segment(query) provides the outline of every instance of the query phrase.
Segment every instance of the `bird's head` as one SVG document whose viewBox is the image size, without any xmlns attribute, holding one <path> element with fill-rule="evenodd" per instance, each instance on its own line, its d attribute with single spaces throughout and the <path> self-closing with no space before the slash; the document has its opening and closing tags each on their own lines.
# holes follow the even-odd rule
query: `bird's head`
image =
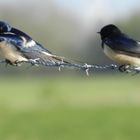
<svg viewBox="0 0 140 140">
<path fill-rule="evenodd" d="M 0 21 L 0 33 L 9 32 L 10 31 L 12 27 L 7 23 L 3 21 Z"/>
<path fill-rule="evenodd" d="M 110 37 L 111 36 L 117 35 L 121 33 L 121 31 L 117 28 L 119 27 L 114 26 L 116 25 L 110 24 L 105 26 L 100 30 L 102 31 L 98 32 L 101 36 L 102 41 L 103 40 Z"/>
</svg>

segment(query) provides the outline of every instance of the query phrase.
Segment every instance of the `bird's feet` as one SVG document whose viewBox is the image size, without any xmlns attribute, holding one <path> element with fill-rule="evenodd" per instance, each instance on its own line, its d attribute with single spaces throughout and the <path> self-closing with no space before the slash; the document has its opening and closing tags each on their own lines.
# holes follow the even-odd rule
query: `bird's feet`
<svg viewBox="0 0 140 140">
<path fill-rule="evenodd" d="M 119 70 L 120 72 L 124 72 L 128 73 L 133 72 L 131 70 L 131 66 L 129 65 L 121 65 L 120 67 L 119 65 Z"/>
<path fill-rule="evenodd" d="M 5 62 L 7 67 L 8 65 L 15 66 L 21 66 L 22 63 L 24 63 L 24 61 L 21 61 L 17 60 L 13 62 L 9 61 L 11 60 L 6 59 Z"/>
<path fill-rule="evenodd" d="M 24 61 L 15 60 L 17 61 L 14 62 L 14 66 L 21 66 L 22 63 L 24 63 Z"/>
<path fill-rule="evenodd" d="M 14 62 L 13 64 L 10 60 L 6 59 L 5 58 L 5 62 L 6 66 L 5 64 L 6 68 L 9 64 L 10 65 L 14 66 Z"/>
</svg>

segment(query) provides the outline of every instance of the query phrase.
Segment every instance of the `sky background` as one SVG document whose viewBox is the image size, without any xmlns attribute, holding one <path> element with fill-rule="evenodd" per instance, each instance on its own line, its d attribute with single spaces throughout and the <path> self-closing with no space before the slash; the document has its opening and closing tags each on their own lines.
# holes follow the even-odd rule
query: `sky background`
<svg viewBox="0 0 140 140">
<path fill-rule="evenodd" d="M 13 7 L 18 7 L 18 5 L 23 5 L 28 8 L 30 7 L 31 11 L 34 11 L 35 14 L 37 10 L 41 8 L 47 11 L 50 7 L 46 5 L 48 5 L 51 3 L 57 7 L 58 8 L 67 13 L 70 13 L 78 17 L 82 22 L 84 26 L 90 26 L 91 23 L 92 25 L 94 21 L 95 25 L 102 21 L 105 22 L 111 21 L 120 18 L 118 19 L 125 20 L 123 19 L 130 17 L 128 16 L 132 16 L 133 13 L 139 9 L 140 1 L 138 0 L 123 0 L 125 1 L 119 0 L 95 0 L 50 0 L 52 1 L 48 0 L 44 1 L 45 0 L 26 0 L 22 1 L 18 0 L 1 0 L 0 3 L 0 4 L 4 6 L 4 7 L 8 5 L 9 6 L 12 8 Z M 41 15 L 43 16 L 41 12 L 40 17 Z"/>
<path fill-rule="evenodd" d="M 104 0 L 106 1 L 100 0 L 50 0 L 57 4 L 57 6 L 60 6 L 63 10 L 63 8 L 67 10 L 73 10 L 78 13 L 84 16 L 83 13 L 87 12 L 87 16 L 91 11 L 95 11 L 97 9 L 102 10 L 97 12 L 101 13 L 105 11 L 113 15 L 114 13 L 117 16 L 121 16 L 132 13 L 131 12 L 131 10 L 135 10 L 139 8 L 140 2 L 139 0 L 123 0 L 125 1 L 119 0 L 113 0 L 115 1 L 109 0 Z M 26 0 L 22 1 L 18 0 L 1 0 L 0 2 L 1 4 L 12 5 L 18 5 L 20 3 L 25 3 L 32 4 L 33 8 L 35 4 L 41 3 L 45 3 L 44 2 L 43 0 Z M 102 9 L 106 8 L 105 9 L 105 10 Z"/>
<path fill-rule="evenodd" d="M 125 31 L 131 35 L 136 36 L 136 39 L 140 39 L 139 34 L 140 33 L 137 29 L 139 28 L 139 15 L 140 11 L 139 8 L 140 4 L 140 0 L 23 0 L 0 0 L 0 19 L 6 21 L 13 26 L 18 28 L 23 31 L 27 33 L 44 46 L 51 50 L 57 54 L 67 56 L 70 58 L 83 59 L 84 61 L 97 62 L 101 62 L 105 63 L 104 60 L 109 60 L 103 53 L 102 55 L 100 36 L 96 33 L 104 26 L 108 24 L 114 24 L 120 27 L 124 31 Z M 138 15 L 136 19 L 132 19 L 136 14 Z M 98 55 L 102 56 L 99 59 Z"/>
<path fill-rule="evenodd" d="M 139 8 L 140 1 L 138 0 L 124 0 L 126 1 L 118 0 L 113 0 L 115 1 L 109 0 L 104 0 L 106 1 L 100 0 L 52 0 L 53 2 L 59 4 L 57 5 L 63 8 L 66 8 L 68 10 L 74 10 L 78 12 L 79 10 L 82 15 L 81 10 L 85 11 L 83 10 L 86 10 L 88 13 L 91 9 L 90 8 L 94 7 L 93 9 L 93 11 L 95 7 L 97 8 L 101 8 L 101 9 L 105 7 L 109 9 L 105 9 L 110 12 L 110 10 L 115 11 L 115 13 L 120 13 L 124 12 L 124 14 L 127 14 L 127 12 L 129 13 L 130 11 L 136 9 L 134 8 Z M 22 1 L 18 0 L 1 0 L 0 3 L 3 4 L 15 5 L 15 4 L 28 2 L 28 4 L 31 3 L 34 5 L 34 4 L 39 2 L 40 4 L 44 1 L 42 0 L 26 0 Z M 100 12 L 102 12 L 101 10 Z"/>
</svg>

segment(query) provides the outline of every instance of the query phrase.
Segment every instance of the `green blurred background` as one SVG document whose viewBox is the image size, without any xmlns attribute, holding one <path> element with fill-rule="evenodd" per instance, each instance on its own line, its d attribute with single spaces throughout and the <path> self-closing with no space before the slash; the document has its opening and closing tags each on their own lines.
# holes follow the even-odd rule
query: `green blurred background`
<svg viewBox="0 0 140 140">
<path fill-rule="evenodd" d="M 82 73 L 78 70 L 70 70 L 64 69 L 60 72 L 55 68 L 33 67 L 29 68 L 29 66 L 14 67 L 1 65 L 0 70 L 0 140 L 140 140 L 140 75 L 133 76 L 130 74 L 126 74 L 114 72 L 93 72 L 88 78 L 83 71 Z M 39 42 L 45 47 L 56 54 L 71 59 L 93 64 L 108 64 L 113 63 L 102 53 L 100 37 L 96 34 L 104 25 L 112 23 L 120 27 L 124 32 L 129 34 L 138 40 L 140 40 L 140 32 L 139 28 L 140 24 L 140 12 L 139 8 L 140 2 L 139 0 L 128 0 L 124 1 L 120 0 L 104 0 L 106 1 L 98 0 L 26 0 L 22 1 L 18 0 L 0 0 L 0 20 L 4 20 L 11 24 L 11 25 L 20 29 L 32 36 L 35 40 Z"/>
</svg>

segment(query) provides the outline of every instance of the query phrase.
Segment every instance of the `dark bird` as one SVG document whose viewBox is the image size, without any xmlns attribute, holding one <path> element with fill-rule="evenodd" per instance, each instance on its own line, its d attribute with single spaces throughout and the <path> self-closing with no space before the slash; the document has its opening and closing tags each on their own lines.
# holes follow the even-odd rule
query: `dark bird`
<svg viewBox="0 0 140 140">
<path fill-rule="evenodd" d="M 48 49 L 44 47 L 40 44 L 32 39 L 30 36 L 23 32 L 11 26 L 7 23 L 3 21 L 0 21 L 0 50 L 1 54 L 6 61 L 8 63 L 12 65 L 17 65 L 22 63 L 23 62 L 34 61 L 38 61 L 38 62 L 54 64 L 57 63 L 70 63 L 67 61 L 63 59 L 65 58 L 57 56 L 51 53 Z"/>
<path fill-rule="evenodd" d="M 122 65 L 119 67 L 120 71 L 124 71 L 129 67 L 133 67 L 135 68 L 140 67 L 140 42 L 136 40 L 133 39 L 127 35 L 123 33 L 122 32 L 119 28 L 112 24 L 106 26 L 104 26 L 99 33 L 100 33 L 102 42 L 102 47 L 105 54 L 111 59 Z"/>
</svg>

